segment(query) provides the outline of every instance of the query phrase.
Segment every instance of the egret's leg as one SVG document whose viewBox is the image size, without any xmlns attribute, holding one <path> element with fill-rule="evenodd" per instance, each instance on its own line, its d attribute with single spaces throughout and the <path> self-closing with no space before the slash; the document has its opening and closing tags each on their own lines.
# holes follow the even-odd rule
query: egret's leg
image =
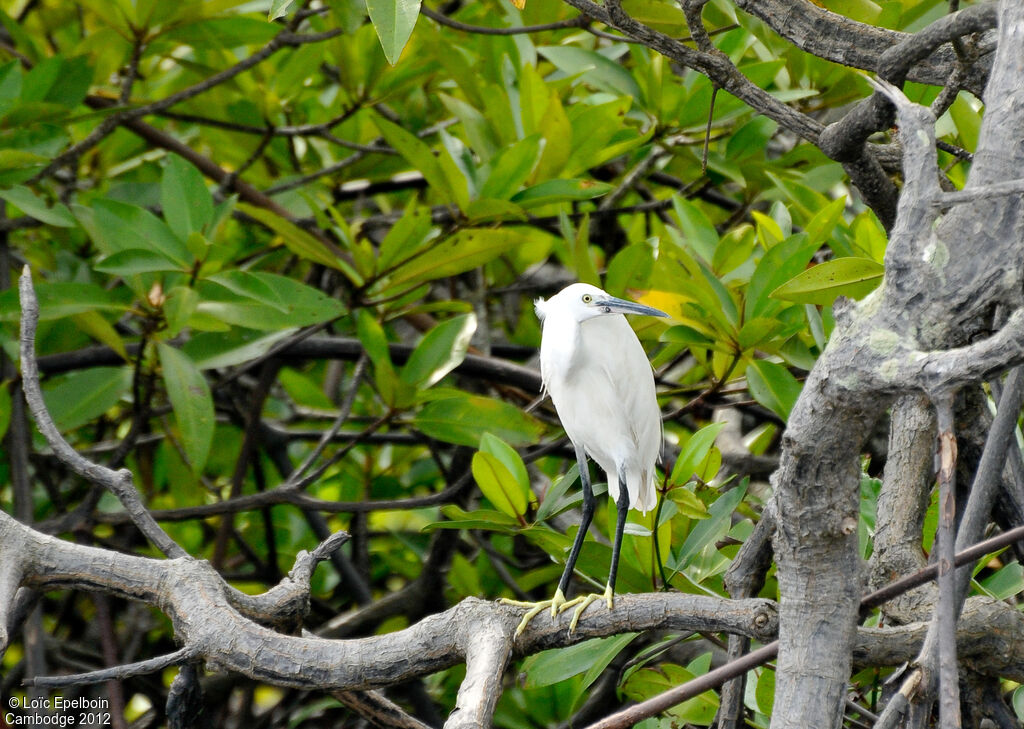
<svg viewBox="0 0 1024 729">
<path fill-rule="evenodd" d="M 583 497 L 581 521 L 555 594 L 551 599 L 535 603 L 503 599 L 503 603 L 530 608 L 524 615 L 516 630 L 516 637 L 522 634 L 529 622 L 538 614 L 549 608 L 553 620 L 565 608 L 574 604 L 583 598 L 567 601 L 565 597 L 584 540 L 592 520 L 595 508 L 595 500 L 590 479 L 586 453 L 581 446 L 575 448 L 578 463 Z"/>
<path fill-rule="evenodd" d="M 612 550 L 611 564 L 608 582 L 604 595 L 590 594 L 580 599 L 574 611 L 569 628 L 569 633 L 574 632 L 582 613 L 591 603 L 604 599 L 609 610 L 613 609 L 614 603 L 613 597 L 621 546 L 629 505 L 629 499 L 625 484 L 625 479 L 620 475 L 620 489 L 619 498 L 616 503 L 617 511 L 617 518 Z M 564 607 L 568 607 L 570 603 L 577 603 L 575 599 Z"/>
<path fill-rule="evenodd" d="M 606 589 L 606 599 L 609 610 L 613 608 L 613 597 L 623 536 L 629 505 L 629 498 L 624 481 L 620 489 L 619 499 L 617 503 L 617 519 L 612 552 L 611 564 L 608 582 Z"/>
<path fill-rule="evenodd" d="M 573 574 L 574 568 L 593 517 L 595 509 L 595 500 L 590 479 L 585 450 L 581 447 L 576 447 L 576 451 L 583 496 L 582 513 L 580 525 L 577 532 L 555 595 L 556 599 L 561 597 L 561 603 L 565 603 L 564 596 L 567 591 Z M 552 618 L 556 615 L 558 606 L 552 604 Z"/>
</svg>

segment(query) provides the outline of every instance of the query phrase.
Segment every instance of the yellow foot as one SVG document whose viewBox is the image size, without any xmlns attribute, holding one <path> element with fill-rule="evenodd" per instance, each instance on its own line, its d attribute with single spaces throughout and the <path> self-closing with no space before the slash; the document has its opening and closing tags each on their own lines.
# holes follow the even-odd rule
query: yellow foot
<svg viewBox="0 0 1024 729">
<path fill-rule="evenodd" d="M 592 603 L 600 600 L 604 600 L 609 610 L 612 610 L 614 605 L 614 594 L 611 586 L 609 584 L 602 595 L 591 593 L 584 596 L 579 596 L 567 602 L 562 606 L 561 610 L 565 610 L 574 605 L 576 606 L 568 629 L 569 634 L 575 632 L 579 621 L 585 609 Z"/>
<path fill-rule="evenodd" d="M 530 608 L 523 617 L 516 630 L 514 637 L 518 638 L 525 630 L 530 621 L 537 615 L 550 608 L 550 613 L 553 621 L 567 605 L 572 604 L 567 602 L 561 589 L 556 589 L 554 596 L 549 600 L 545 600 L 538 602 L 518 601 L 505 598 L 499 599 L 502 603 L 520 607 Z"/>
</svg>

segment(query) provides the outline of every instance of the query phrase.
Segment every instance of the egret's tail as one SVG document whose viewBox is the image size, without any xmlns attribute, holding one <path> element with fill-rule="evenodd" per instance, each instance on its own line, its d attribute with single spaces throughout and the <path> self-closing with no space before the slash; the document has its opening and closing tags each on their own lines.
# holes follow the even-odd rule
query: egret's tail
<svg viewBox="0 0 1024 729">
<path fill-rule="evenodd" d="M 657 503 L 657 493 L 654 481 L 653 474 L 642 472 L 640 476 L 635 497 L 632 488 L 630 489 L 631 503 L 632 508 L 639 510 L 644 513 L 655 508 Z"/>
<path fill-rule="evenodd" d="M 654 481 L 653 474 L 645 472 L 627 474 L 626 485 L 630 508 L 639 510 L 645 514 L 657 506 L 657 493 Z M 608 486 L 610 495 L 614 501 L 618 501 L 620 485 L 618 479 L 609 474 Z"/>
</svg>

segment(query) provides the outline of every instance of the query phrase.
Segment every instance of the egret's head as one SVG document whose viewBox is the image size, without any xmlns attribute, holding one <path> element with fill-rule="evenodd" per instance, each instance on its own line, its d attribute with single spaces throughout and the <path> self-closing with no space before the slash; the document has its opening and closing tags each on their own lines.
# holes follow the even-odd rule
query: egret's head
<svg viewBox="0 0 1024 729">
<path fill-rule="evenodd" d="M 655 308 L 611 296 L 597 287 L 583 283 L 577 283 L 569 286 L 547 300 L 539 299 L 535 300 L 535 309 L 541 321 L 547 316 L 557 314 L 568 316 L 578 322 L 584 321 L 599 316 L 609 314 L 638 314 L 663 317 L 667 317 L 667 314 Z"/>
</svg>

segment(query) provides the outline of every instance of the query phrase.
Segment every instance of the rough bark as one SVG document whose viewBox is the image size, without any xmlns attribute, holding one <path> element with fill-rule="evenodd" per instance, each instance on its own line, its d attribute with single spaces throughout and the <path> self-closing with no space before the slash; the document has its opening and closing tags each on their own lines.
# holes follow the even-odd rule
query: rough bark
<svg viewBox="0 0 1024 729">
<path fill-rule="evenodd" d="M 773 716 L 772 727 L 839 726 L 855 628 L 860 569 L 856 548 L 856 500 L 860 448 L 867 432 L 896 394 L 918 391 L 934 397 L 1019 362 L 1018 320 L 991 337 L 966 347 L 962 345 L 984 329 L 996 304 L 1014 309 L 1020 305 L 1023 218 L 1019 196 L 992 196 L 975 205 L 954 207 L 934 226 L 940 191 L 936 182 L 933 119 L 926 110 L 902 102 L 890 91 L 886 92 L 898 105 L 906 180 L 886 256 L 886 278 L 882 289 L 837 315 L 837 327 L 791 415 L 776 479 L 779 521 L 775 541 L 780 587 L 780 650 L 775 705 L 787 707 Z M 982 188 L 997 181 L 1017 178 L 1023 153 L 1024 91 L 1020 83 L 1024 62 L 1024 10 L 1018 2 L 1002 2 L 999 15 L 999 45 L 986 93 L 989 104 L 968 188 Z"/>
</svg>

